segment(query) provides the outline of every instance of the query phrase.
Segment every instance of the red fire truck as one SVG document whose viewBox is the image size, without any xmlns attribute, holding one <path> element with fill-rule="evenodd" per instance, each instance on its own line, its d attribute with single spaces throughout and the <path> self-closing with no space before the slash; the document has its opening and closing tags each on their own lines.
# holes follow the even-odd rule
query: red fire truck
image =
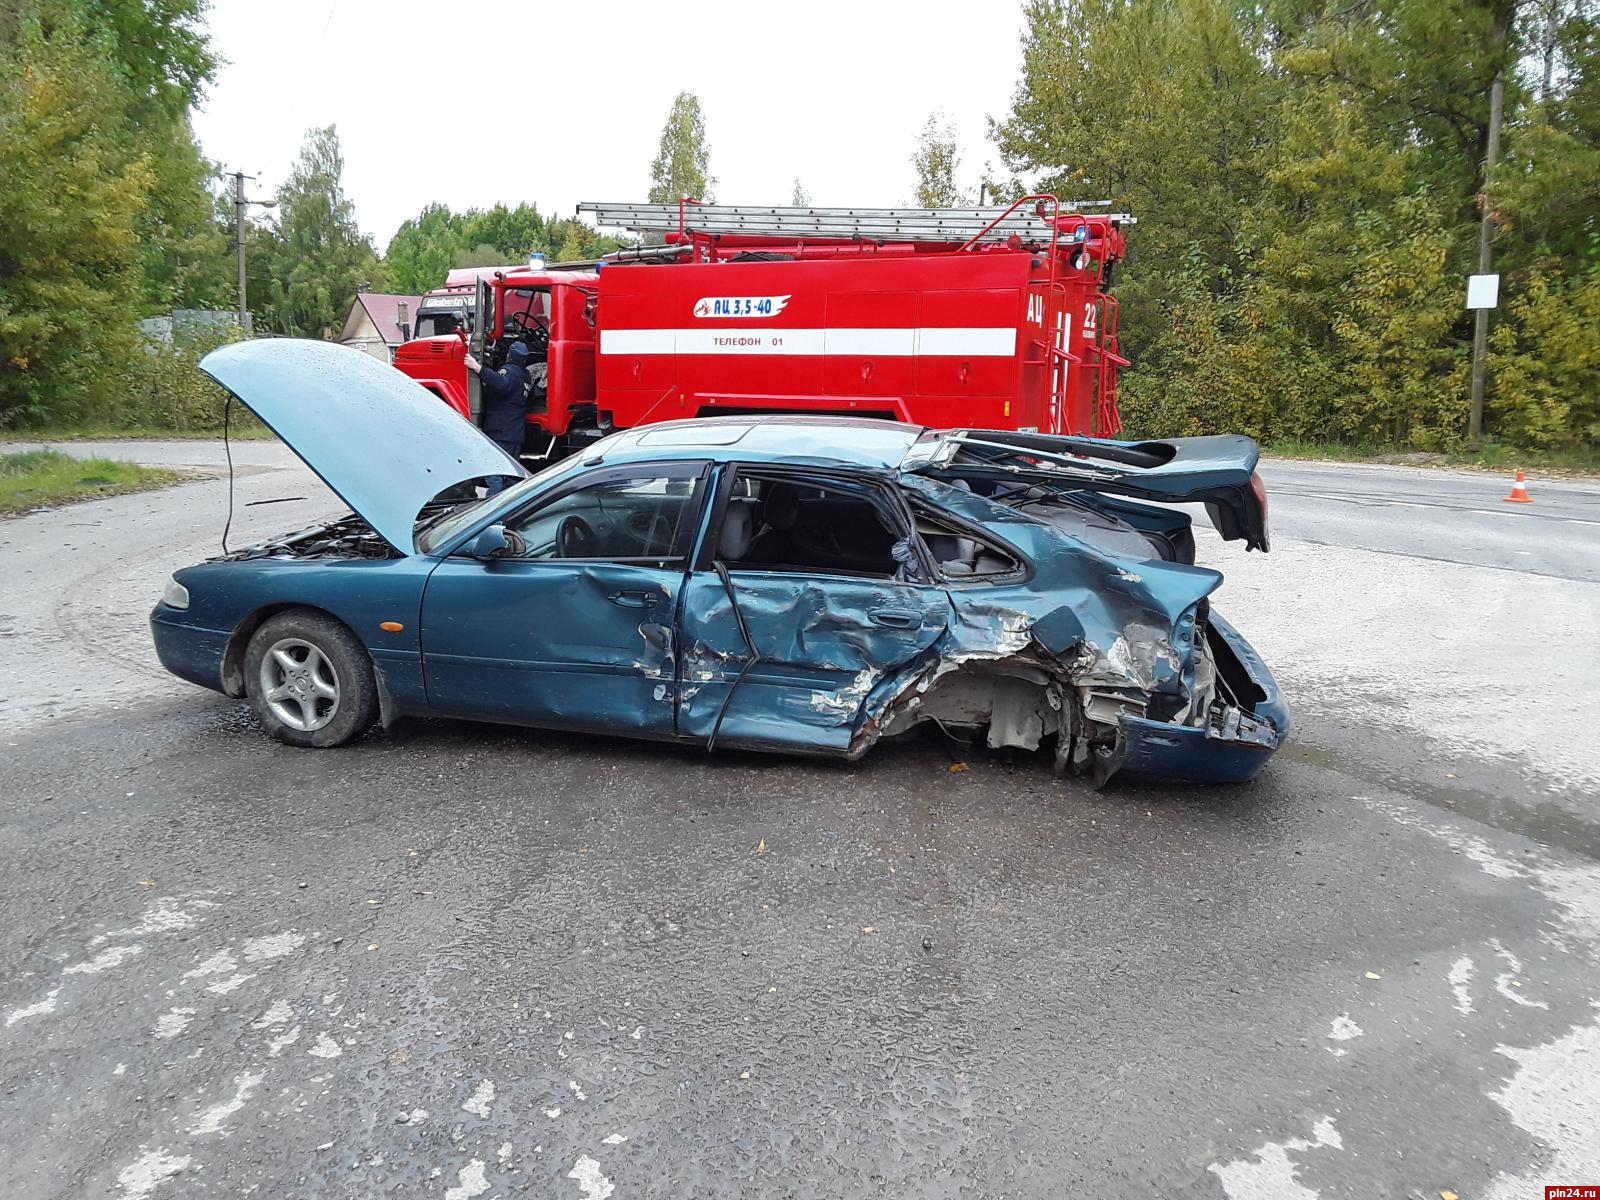
<svg viewBox="0 0 1600 1200">
<path fill-rule="evenodd" d="M 519 270 L 518 265 L 454 268 L 448 271 L 444 285 L 426 292 L 418 301 L 414 317 L 414 337 L 418 339 L 454 334 L 458 330 L 471 330 L 475 319 L 476 286 L 479 279 Z"/>
<path fill-rule="evenodd" d="M 477 415 L 477 377 L 464 366 L 468 349 L 485 365 L 498 366 L 511 342 L 521 340 L 548 369 L 546 386 L 532 397 L 526 454 L 557 457 L 619 428 L 703 415 L 828 412 L 896 419 L 938 427 L 967 426 L 1106 436 L 1118 433 L 1116 301 L 1108 292 L 1114 265 L 1122 258 L 1127 215 L 1067 210 L 1051 196 L 1029 196 L 1009 206 L 965 209 L 796 209 L 700 205 L 580 204 L 600 225 L 632 229 L 661 243 L 620 251 L 578 269 L 509 269 L 477 280 L 472 332 L 419 338 L 399 347 L 394 364 L 470 419 Z"/>
</svg>

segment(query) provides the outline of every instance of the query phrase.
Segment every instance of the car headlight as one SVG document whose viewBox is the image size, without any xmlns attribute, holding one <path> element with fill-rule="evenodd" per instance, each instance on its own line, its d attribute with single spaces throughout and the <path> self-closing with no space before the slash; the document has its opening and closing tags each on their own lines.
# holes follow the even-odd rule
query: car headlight
<svg viewBox="0 0 1600 1200">
<path fill-rule="evenodd" d="M 175 609 L 187 609 L 191 603 L 188 589 L 174 578 L 170 576 L 164 587 L 161 598 L 164 604 Z"/>
</svg>

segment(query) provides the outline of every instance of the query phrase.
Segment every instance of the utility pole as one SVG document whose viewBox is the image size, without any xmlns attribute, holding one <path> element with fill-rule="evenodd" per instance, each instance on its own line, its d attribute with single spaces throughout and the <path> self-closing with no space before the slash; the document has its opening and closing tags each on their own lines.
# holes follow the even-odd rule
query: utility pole
<svg viewBox="0 0 1600 1200">
<path fill-rule="evenodd" d="M 237 316 L 240 330 L 248 330 L 246 258 L 246 247 L 247 209 L 252 204 L 262 207 L 274 207 L 277 202 L 269 200 L 248 200 L 244 193 L 244 183 L 247 178 L 253 181 L 257 178 L 239 171 L 232 173 L 233 185 L 233 199 L 236 215 L 237 269 L 237 285 L 238 293 Z"/>
<path fill-rule="evenodd" d="M 1477 273 L 1481 276 L 1490 275 L 1492 264 L 1493 219 L 1488 192 L 1489 182 L 1499 158 L 1504 89 L 1504 70 L 1503 65 L 1496 73 L 1491 90 L 1479 237 Z M 1482 442 L 1486 350 L 1489 315 L 1489 307 L 1479 307 L 1475 311 L 1468 438 L 1470 447 L 1477 449 Z M 1503 46 L 1503 32 L 1500 37 Z"/>
</svg>

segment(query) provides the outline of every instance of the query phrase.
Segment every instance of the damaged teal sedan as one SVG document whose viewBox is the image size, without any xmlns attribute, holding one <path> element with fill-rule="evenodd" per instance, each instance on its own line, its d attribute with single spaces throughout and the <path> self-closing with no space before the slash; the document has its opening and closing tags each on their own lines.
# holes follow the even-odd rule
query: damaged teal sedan
<svg viewBox="0 0 1600 1200">
<path fill-rule="evenodd" d="M 263 420 L 354 510 L 350 515 L 177 571 L 150 617 L 161 663 L 184 679 L 248 701 L 264 728 L 284 743 L 336 747 L 404 714 L 492 721 L 735 748 L 859 757 L 879 741 L 933 723 L 954 736 L 1048 755 L 1056 768 L 1103 782 L 1120 770 L 1194 781 L 1237 782 L 1253 778 L 1287 736 L 1290 716 L 1276 683 L 1254 650 L 1210 605 L 1223 575 L 1196 563 L 1190 517 L 1174 505 L 1201 504 L 1223 539 L 1267 551 L 1266 502 L 1250 438 L 1222 436 L 1133 443 L 983 430 L 933 430 L 869 419 L 747 416 L 653 424 L 614 434 L 532 476 L 418 385 L 375 360 L 326 343 L 258 340 L 209 354 L 202 368 Z M 516 477 L 500 494 L 477 500 L 470 483 L 491 476 Z"/>
</svg>

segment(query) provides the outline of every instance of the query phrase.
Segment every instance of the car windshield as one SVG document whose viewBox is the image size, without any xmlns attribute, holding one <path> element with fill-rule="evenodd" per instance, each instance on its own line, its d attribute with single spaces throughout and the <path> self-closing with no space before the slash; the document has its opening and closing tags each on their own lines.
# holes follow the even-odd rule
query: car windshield
<svg viewBox="0 0 1600 1200">
<path fill-rule="evenodd" d="M 579 462 L 578 456 L 574 456 L 560 461 L 513 485 L 496 495 L 462 505 L 432 524 L 424 526 L 417 535 L 417 549 L 420 554 L 433 554 L 486 514 L 491 508 L 510 507 L 537 488 L 560 477 L 574 468 Z"/>
</svg>

